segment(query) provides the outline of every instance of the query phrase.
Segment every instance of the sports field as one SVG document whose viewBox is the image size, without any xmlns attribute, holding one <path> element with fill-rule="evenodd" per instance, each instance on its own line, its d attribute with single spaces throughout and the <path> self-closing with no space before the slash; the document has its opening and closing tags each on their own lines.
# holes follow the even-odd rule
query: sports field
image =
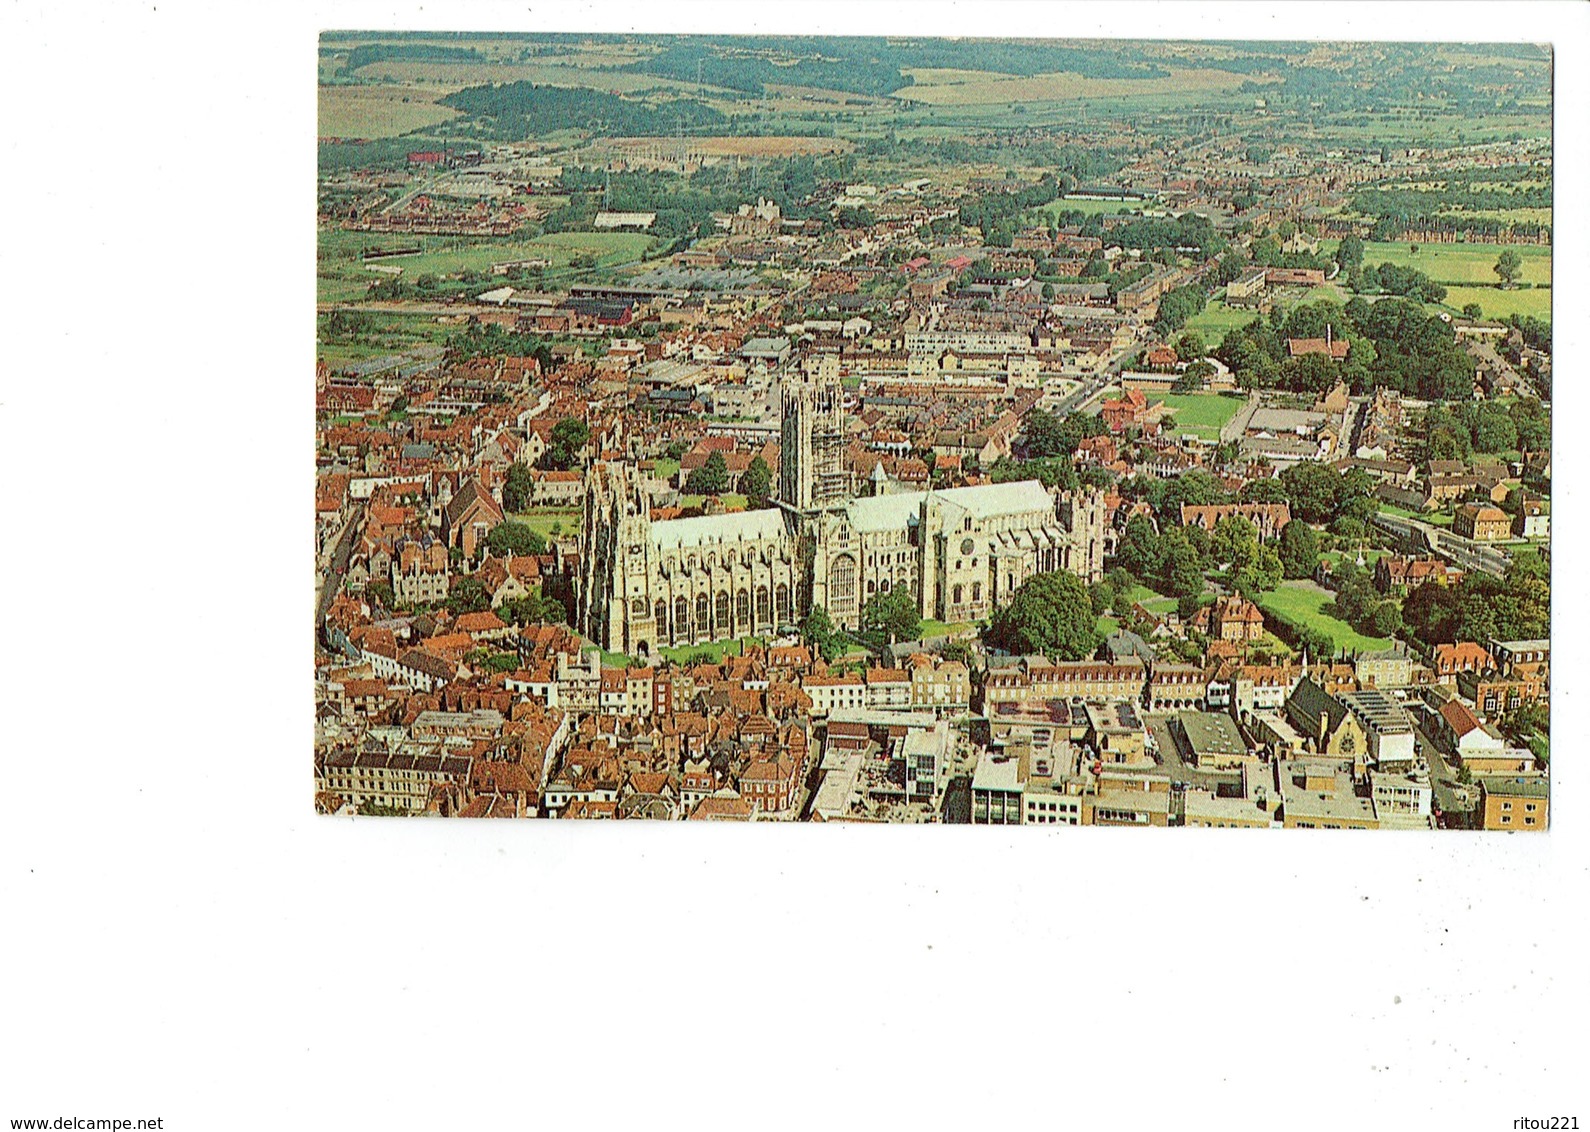
<svg viewBox="0 0 1590 1132">
<path fill-rule="evenodd" d="M 1152 399 L 1162 400 L 1174 415 L 1174 432 L 1178 434 L 1190 433 L 1208 441 L 1218 441 L 1220 429 L 1240 411 L 1246 402 L 1242 396 L 1215 393 L 1155 394 Z"/>
</svg>

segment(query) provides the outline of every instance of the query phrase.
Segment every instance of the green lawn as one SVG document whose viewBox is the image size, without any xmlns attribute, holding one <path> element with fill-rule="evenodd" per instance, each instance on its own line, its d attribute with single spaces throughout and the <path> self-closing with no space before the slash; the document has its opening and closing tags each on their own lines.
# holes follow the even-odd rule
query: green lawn
<svg viewBox="0 0 1590 1132">
<path fill-rule="evenodd" d="M 1505 290 L 1495 287 L 1448 286 L 1445 305 L 1458 312 L 1468 303 L 1477 303 L 1487 318 L 1501 320 L 1515 314 L 1551 321 L 1553 288 L 1537 287 L 1525 289 Z"/>
<path fill-rule="evenodd" d="M 1154 202 L 1141 200 L 1135 201 L 1120 201 L 1075 199 L 1071 200 L 1061 199 L 1042 206 L 1035 211 L 1042 213 L 1052 220 L 1064 211 L 1078 211 L 1088 216 L 1099 215 L 1110 215 L 1134 212 L 1158 207 Z"/>
<path fill-rule="evenodd" d="M 929 638 L 948 635 L 977 627 L 974 623 L 948 623 L 931 619 L 922 620 L 919 636 L 924 640 Z"/>
<path fill-rule="evenodd" d="M 655 477 L 672 481 L 679 471 L 679 460 L 661 458 L 656 461 Z"/>
<path fill-rule="evenodd" d="M 1493 268 L 1504 246 L 1479 244 L 1420 244 L 1417 254 L 1410 252 L 1410 243 L 1369 242 L 1365 244 L 1364 262 L 1366 266 L 1387 262 L 1417 269 L 1434 281 L 1445 284 L 1494 284 L 1500 281 Z M 1528 245 L 1513 247 L 1523 260 L 1520 281 L 1534 284 L 1551 283 L 1551 247 Z"/>
<path fill-rule="evenodd" d="M 1246 402 L 1243 396 L 1212 393 L 1156 394 L 1174 413 L 1174 433 L 1190 433 L 1208 441 L 1218 441 L 1220 429 L 1240 411 Z"/>
<path fill-rule="evenodd" d="M 1220 300 L 1213 300 L 1208 303 L 1202 311 L 1187 320 L 1184 328 L 1201 333 L 1207 345 L 1213 349 L 1230 330 L 1241 328 L 1260 316 L 1257 312 L 1241 308 L 1230 307 Z"/>
<path fill-rule="evenodd" d="M 582 523 L 582 512 L 576 509 L 548 508 L 536 508 L 526 512 L 510 514 L 508 518 L 523 523 L 544 537 L 550 539 L 554 536 L 551 530 L 553 525 L 559 525 L 561 534 L 565 536 L 573 534 L 578 531 Z"/>
<path fill-rule="evenodd" d="M 1359 633 L 1346 623 L 1322 612 L 1322 607 L 1333 600 L 1333 596 L 1305 588 L 1294 582 L 1284 582 L 1279 589 L 1261 595 L 1258 600 L 1261 609 L 1287 618 L 1315 629 L 1330 636 L 1337 650 L 1371 651 L 1389 648 L 1391 639 L 1369 637 Z"/>
</svg>

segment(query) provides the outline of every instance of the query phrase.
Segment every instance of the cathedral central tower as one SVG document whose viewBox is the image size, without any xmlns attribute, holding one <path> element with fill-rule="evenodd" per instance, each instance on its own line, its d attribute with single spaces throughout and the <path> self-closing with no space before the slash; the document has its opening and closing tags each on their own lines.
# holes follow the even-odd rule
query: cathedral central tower
<svg viewBox="0 0 1590 1132">
<path fill-rule="evenodd" d="M 779 502 L 799 513 L 842 507 L 847 498 L 847 480 L 843 459 L 845 432 L 844 425 L 843 390 L 836 376 L 821 376 L 810 380 L 789 376 L 781 385 L 781 426 Z"/>
</svg>

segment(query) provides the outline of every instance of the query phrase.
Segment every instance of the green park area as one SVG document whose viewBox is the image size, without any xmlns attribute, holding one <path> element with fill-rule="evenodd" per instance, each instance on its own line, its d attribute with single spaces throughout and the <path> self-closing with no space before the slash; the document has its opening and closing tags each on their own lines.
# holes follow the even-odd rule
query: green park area
<svg viewBox="0 0 1590 1132">
<path fill-rule="evenodd" d="M 1504 247 L 1490 244 L 1421 244 L 1381 242 L 1369 242 L 1364 245 L 1364 265 L 1371 266 L 1386 262 L 1419 270 L 1432 280 L 1448 286 L 1467 284 L 1495 284 L 1501 281 L 1493 269 Z M 1518 281 L 1537 285 L 1551 283 L 1551 248 L 1547 246 L 1513 246 L 1522 261 L 1522 272 Z"/>
<path fill-rule="evenodd" d="M 1337 651 L 1374 651 L 1390 647 L 1391 639 L 1365 636 L 1340 619 L 1323 612 L 1323 607 L 1334 601 L 1334 595 L 1308 582 L 1290 581 L 1258 597 L 1257 604 L 1266 612 L 1315 630 L 1330 637 Z"/>
<path fill-rule="evenodd" d="M 1510 246 L 1521 258 L 1521 271 L 1515 288 L 1503 289 L 1494 269 L 1504 246 L 1486 244 L 1424 244 L 1373 242 L 1365 244 L 1365 266 L 1387 263 L 1415 269 L 1448 289 L 1444 307 L 1457 312 L 1470 303 L 1477 303 L 1487 318 L 1504 319 L 1515 314 L 1551 320 L 1552 249 L 1548 246 L 1520 245 Z"/>
<path fill-rule="evenodd" d="M 1233 418 L 1244 406 L 1246 400 L 1240 395 L 1210 393 L 1158 394 L 1154 399 L 1162 401 L 1175 417 L 1173 430 L 1177 435 L 1190 433 L 1206 441 L 1218 442 L 1221 428 Z"/>
<path fill-rule="evenodd" d="M 1199 332 L 1212 350 L 1229 331 L 1245 326 L 1254 319 L 1261 316 L 1255 311 L 1226 305 L 1223 301 L 1216 299 L 1209 302 L 1202 311 L 1186 320 L 1185 329 Z"/>
<path fill-rule="evenodd" d="M 444 276 L 469 271 L 489 273 L 479 290 L 507 282 L 503 277 L 488 277 L 493 264 L 524 260 L 547 260 L 549 278 L 564 278 L 575 259 L 584 257 L 603 267 L 638 261 L 653 241 L 648 234 L 625 232 L 572 232 L 494 237 L 412 235 L 400 233 L 370 233 L 323 227 L 319 233 L 317 253 L 317 289 L 319 302 L 349 302 L 364 298 L 370 284 L 395 278 L 410 282 L 422 275 Z M 390 250 L 419 247 L 419 253 L 373 260 L 375 266 L 401 269 L 401 274 L 372 270 L 362 254 L 369 250 Z"/>
</svg>

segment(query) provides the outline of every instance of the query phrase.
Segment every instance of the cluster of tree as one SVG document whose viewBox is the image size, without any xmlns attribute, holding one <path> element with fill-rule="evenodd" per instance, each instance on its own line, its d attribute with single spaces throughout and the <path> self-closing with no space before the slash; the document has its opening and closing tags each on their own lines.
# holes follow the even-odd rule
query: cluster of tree
<svg viewBox="0 0 1590 1132">
<path fill-rule="evenodd" d="M 556 470 L 570 470 L 580 463 L 581 454 L 589 440 L 590 432 L 588 425 L 577 418 L 563 418 L 554 425 L 550 433 L 546 450 L 542 457 L 542 462 L 545 467 Z"/>
<path fill-rule="evenodd" d="M 322 340 L 328 342 L 350 342 L 364 339 L 378 328 L 378 321 L 372 313 L 339 308 L 334 310 L 327 316 L 322 333 Z"/>
<path fill-rule="evenodd" d="M 1344 557 L 1334 572 L 1332 582 L 1335 588 L 1335 599 L 1324 611 L 1339 617 L 1358 632 L 1367 636 L 1392 637 L 1403 630 L 1403 620 L 1399 603 L 1394 599 L 1382 598 L 1374 586 L 1368 571 Z"/>
<path fill-rule="evenodd" d="M 1284 251 L 1282 238 L 1273 233 L 1253 240 L 1250 250 L 1252 262 L 1258 266 L 1295 269 L 1314 269 L 1328 272 L 1332 262 L 1332 258 L 1322 253 L 1313 253 L 1301 251 L 1291 252 Z"/>
<path fill-rule="evenodd" d="M 510 553 L 517 556 L 544 554 L 547 547 L 545 538 L 526 524 L 513 520 L 507 520 L 494 526 L 487 536 L 487 546 L 494 555 L 504 556 Z"/>
<path fill-rule="evenodd" d="M 1321 524 L 1344 518 L 1366 523 L 1379 511 L 1374 480 L 1363 469 L 1353 468 L 1343 473 L 1330 465 L 1314 462 L 1303 462 L 1283 470 L 1276 481 L 1255 481 L 1244 488 L 1244 500 L 1254 502 L 1270 501 L 1258 497 L 1273 494 L 1277 485 L 1290 506 L 1292 517 L 1308 523 Z"/>
<path fill-rule="evenodd" d="M 848 644 L 847 636 L 834 625 L 824 607 L 814 604 L 799 625 L 800 634 L 804 642 L 827 661 L 833 661 L 845 652 Z"/>
<path fill-rule="evenodd" d="M 439 103 L 463 112 L 476 135 L 507 141 L 516 141 L 570 129 L 586 131 L 602 136 L 673 136 L 678 130 L 687 133 L 708 132 L 723 125 L 726 116 L 703 102 L 683 98 L 658 104 L 623 98 L 601 91 L 551 86 L 522 81 L 467 87 L 441 98 Z"/>
<path fill-rule="evenodd" d="M 1402 618 L 1410 633 L 1430 644 L 1468 640 L 1477 641 L 1545 638 L 1548 634 L 1550 614 L 1550 570 L 1537 556 L 1516 556 L 1501 579 L 1480 571 L 1471 571 L 1452 587 L 1431 581 L 1411 590 L 1402 604 Z"/>
<path fill-rule="evenodd" d="M 1081 660 L 1093 655 L 1101 641 L 1088 587 L 1074 574 L 1063 570 L 1035 575 L 1021 585 L 1008 603 L 995 611 L 985 636 L 990 644 L 1011 653 L 1027 654 L 1038 653 L 1060 660 Z"/>
<path fill-rule="evenodd" d="M 491 608 L 491 594 L 481 580 L 471 575 L 467 575 L 453 581 L 444 603 L 447 610 L 456 616 L 466 613 L 482 612 Z"/>
<path fill-rule="evenodd" d="M 1258 319 L 1227 333 L 1216 353 L 1245 388 L 1281 388 L 1314 394 L 1329 388 L 1339 377 L 1358 393 L 1386 387 L 1430 400 L 1465 399 L 1472 391 L 1474 364 L 1457 340 L 1451 326 L 1429 313 L 1417 302 L 1396 296 L 1372 303 L 1356 296 L 1344 306 L 1327 300 L 1298 306 L 1286 313 L 1277 308 L 1268 320 Z M 1340 366 L 1319 354 L 1288 357 L 1288 338 L 1324 338 L 1328 326 L 1334 339 L 1349 342 L 1348 358 Z"/>
<path fill-rule="evenodd" d="M 1147 218 L 1131 221 L 1112 230 L 1111 238 L 1122 247 L 1148 250 L 1164 248 L 1176 249 L 1193 248 L 1198 258 L 1203 259 L 1223 253 L 1229 245 L 1228 241 L 1216 232 L 1212 222 L 1206 215 L 1187 213 L 1174 220 Z"/>
<path fill-rule="evenodd" d="M 1123 497 L 1136 501 L 1146 501 L 1159 518 L 1162 525 L 1180 523 L 1182 505 L 1206 505 L 1230 502 L 1233 496 L 1214 475 L 1202 469 L 1196 469 L 1185 474 L 1167 479 L 1140 473 L 1123 481 L 1119 487 Z"/>
<path fill-rule="evenodd" d="M 845 206 L 837 210 L 835 221 L 837 227 L 848 230 L 869 228 L 876 222 L 876 218 L 872 211 L 864 206 L 856 207 Z"/>
<path fill-rule="evenodd" d="M 505 600 L 496 612 L 504 622 L 515 625 L 567 623 L 569 611 L 561 601 L 544 595 L 541 588 L 537 587 L 524 597 Z"/>
<path fill-rule="evenodd" d="M 1348 286 L 1356 292 L 1381 293 L 1408 297 L 1425 303 L 1443 303 L 1448 292 L 1443 285 L 1430 280 L 1423 271 L 1387 262 L 1377 265 L 1355 270 L 1348 274 Z"/>
<path fill-rule="evenodd" d="M 1319 536 L 1312 526 L 1299 519 L 1292 519 L 1282 530 L 1279 538 L 1277 551 L 1284 577 L 1291 579 L 1304 579 L 1312 577 L 1318 565 L 1320 553 Z"/>
<path fill-rule="evenodd" d="M 1035 458 L 1068 457 L 1073 455 L 1083 440 L 1107 432 L 1106 427 L 1099 417 L 1073 412 L 1063 418 L 1041 410 L 1033 410 L 1023 419 L 1019 447 L 1023 455 Z"/>
<path fill-rule="evenodd" d="M 1191 318 L 1203 310 L 1207 302 L 1207 295 L 1201 287 L 1193 285 L 1175 287 L 1160 298 L 1154 327 L 1163 335 L 1178 330 Z"/>
<path fill-rule="evenodd" d="M 1161 532 L 1146 516 L 1138 515 L 1130 519 L 1118 545 L 1116 567 L 1159 592 L 1178 598 L 1182 615 L 1190 615 L 1197 607 L 1199 597 L 1205 589 L 1205 568 L 1213 563 L 1209 533 L 1198 527 L 1165 526 Z"/>
<path fill-rule="evenodd" d="M 1063 456 L 1025 459 L 1002 457 L 987 469 L 988 479 L 994 483 L 1016 482 L 1026 480 L 1038 480 L 1048 487 L 1057 487 L 1067 490 L 1075 490 L 1081 487 L 1107 487 L 1113 480 L 1112 474 L 1104 469 L 1094 466 L 1078 469 L 1071 458 Z"/>
<path fill-rule="evenodd" d="M 525 511 L 531 504 L 534 480 L 530 469 L 521 463 L 515 462 L 508 468 L 503 485 L 503 502 L 506 509 L 511 512 Z"/>
<path fill-rule="evenodd" d="M 461 331 L 449 336 L 446 343 L 446 360 L 453 365 L 483 357 L 535 357 L 544 372 L 550 372 L 555 363 L 548 341 L 534 334 L 506 329 L 499 324 L 472 322 Z"/>
<path fill-rule="evenodd" d="M 959 213 L 960 223 L 980 229 L 986 242 L 994 246 L 1010 246 L 1014 232 L 1023 222 L 1023 214 L 1056 200 L 1063 189 L 1059 181 L 1053 174 L 1047 174 L 1034 184 L 1016 188 L 1012 191 L 988 192 L 962 204 Z"/>
<path fill-rule="evenodd" d="M 686 481 L 686 491 L 693 494 L 706 495 L 720 495 L 728 490 L 730 483 L 726 459 L 722 452 L 714 451 L 702 465 L 691 472 Z"/>
<path fill-rule="evenodd" d="M 1431 407 L 1426 413 L 1422 427 L 1428 459 L 1467 459 L 1474 453 L 1499 453 L 1517 450 L 1539 450 L 1550 446 L 1550 424 L 1549 412 L 1543 403 L 1532 398 L 1522 398 L 1506 404 L 1494 402 L 1459 402 Z"/>
<path fill-rule="evenodd" d="M 1552 188 L 1549 181 L 1514 181 L 1506 188 L 1480 188 L 1449 179 L 1443 187 L 1414 190 L 1393 188 L 1369 188 L 1353 193 L 1350 206 L 1360 215 L 1389 220 L 1404 227 L 1422 227 L 1439 217 L 1450 220 L 1450 211 L 1495 212 L 1523 208 L 1552 208 Z"/>
<path fill-rule="evenodd" d="M 1284 577 L 1284 567 L 1276 548 L 1260 543 L 1256 526 L 1249 520 L 1240 516 L 1226 516 L 1217 522 L 1208 539 L 1208 556 L 1217 565 L 1225 569 L 1233 587 L 1249 598 L 1276 588 Z"/>
<path fill-rule="evenodd" d="M 862 609 L 860 639 L 870 648 L 879 649 L 893 642 L 917 639 L 922 621 L 917 602 L 907 587 L 897 587 L 870 597 Z"/>
</svg>

